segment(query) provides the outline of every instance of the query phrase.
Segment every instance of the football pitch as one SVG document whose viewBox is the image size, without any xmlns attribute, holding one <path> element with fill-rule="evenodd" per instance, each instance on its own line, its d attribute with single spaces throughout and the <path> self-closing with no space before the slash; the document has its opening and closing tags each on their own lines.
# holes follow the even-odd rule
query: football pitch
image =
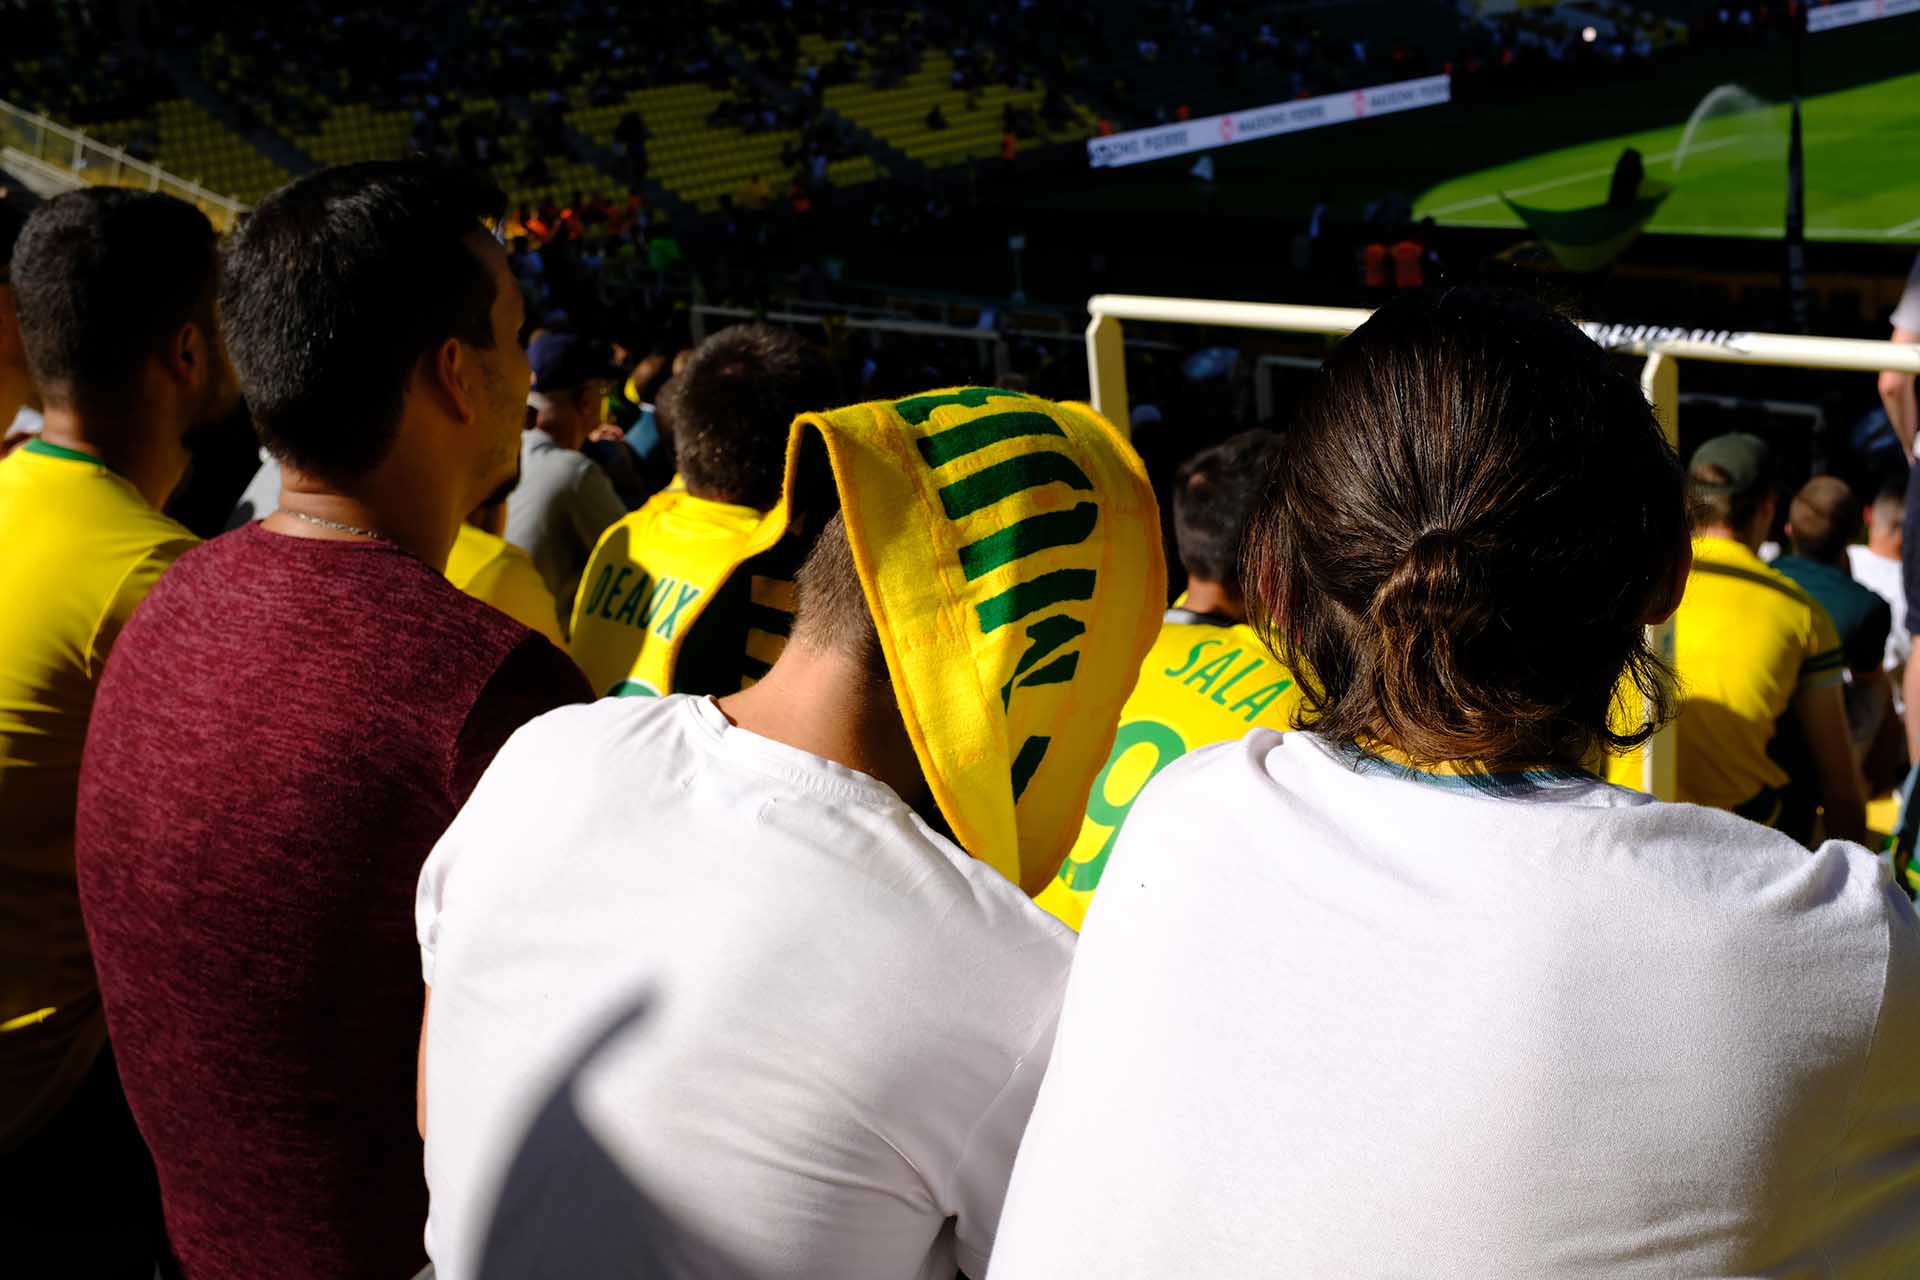
<svg viewBox="0 0 1920 1280">
<path fill-rule="evenodd" d="M 1680 149 L 1687 122 L 1548 152 L 1441 183 L 1419 196 L 1414 213 L 1449 226 L 1521 228 L 1522 224 L 1502 200 L 1502 194 L 1528 206 L 1564 211 L 1605 202 L 1613 166 L 1626 146 L 1641 150 L 1648 179 L 1672 185 L 1673 191 L 1647 228 L 1656 233 L 1778 239 L 1784 232 L 1789 109 L 1783 102 L 1740 111 L 1734 103 L 1701 119 L 1682 153 Z M 1920 242 L 1920 73 L 1805 99 L 1802 104 L 1808 239 L 1876 243 Z"/>
</svg>

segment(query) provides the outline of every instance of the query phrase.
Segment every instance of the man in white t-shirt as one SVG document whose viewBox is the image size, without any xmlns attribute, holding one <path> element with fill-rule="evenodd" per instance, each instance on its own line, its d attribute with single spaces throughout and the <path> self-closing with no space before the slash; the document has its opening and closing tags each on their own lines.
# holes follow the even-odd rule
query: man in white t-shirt
<svg viewBox="0 0 1920 1280">
<path fill-rule="evenodd" d="M 836 514 L 802 566 L 791 643 L 760 684 L 725 698 L 616 698 L 536 720 L 508 743 L 422 872 L 416 915 L 430 1000 L 422 1048 L 422 1112 L 432 1204 L 426 1239 L 442 1280 L 526 1274 L 687 1274 L 839 1280 L 950 1280 L 958 1267 L 983 1276 L 1009 1171 L 1049 1052 L 1072 936 L 998 873 L 947 838 L 898 709 L 841 520 Z"/>
<path fill-rule="evenodd" d="M 1920 426 L 1920 401 L 1916 397 L 1916 377 L 1895 371 L 1883 371 L 1878 378 L 1878 389 L 1890 423 L 1911 465 L 1915 457 L 1916 428 Z M 1920 467 L 1913 467 L 1909 479 L 1903 524 L 1903 593 L 1909 602 L 1920 602 L 1920 535 L 1920 499 Z M 1892 329 L 1890 340 L 1896 343 L 1920 344 L 1920 254 L 1916 256 L 1907 284 L 1890 318 Z M 1902 689 L 1906 710 L 1909 757 L 1920 761 L 1920 667 L 1909 663 Z M 1920 630 L 1920 620 L 1909 613 L 1895 612 L 1894 629 L 1910 637 Z"/>
<path fill-rule="evenodd" d="M 1881 491 L 1867 511 L 1867 543 L 1851 545 L 1847 550 L 1852 577 L 1890 603 L 1894 623 L 1887 640 L 1884 665 L 1892 681 L 1897 702 L 1905 668 L 1912 646 L 1912 634 L 1906 630 L 1906 601 L 1901 567 L 1903 494 L 1899 485 Z"/>
</svg>

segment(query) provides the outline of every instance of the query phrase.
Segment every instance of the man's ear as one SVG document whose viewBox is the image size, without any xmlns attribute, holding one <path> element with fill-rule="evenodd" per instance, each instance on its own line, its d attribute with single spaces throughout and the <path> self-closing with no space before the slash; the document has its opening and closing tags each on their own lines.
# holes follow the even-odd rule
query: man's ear
<svg viewBox="0 0 1920 1280">
<path fill-rule="evenodd" d="M 428 392 L 450 416 L 463 424 L 474 420 L 480 391 L 478 363 L 472 352 L 456 339 L 448 338 L 423 358 L 421 371 Z"/>
<path fill-rule="evenodd" d="M 195 321 L 189 321 L 174 331 L 159 354 L 159 358 L 168 375 L 185 387 L 194 390 L 204 386 L 212 374 L 212 362 L 216 358 L 211 335 Z"/>
</svg>

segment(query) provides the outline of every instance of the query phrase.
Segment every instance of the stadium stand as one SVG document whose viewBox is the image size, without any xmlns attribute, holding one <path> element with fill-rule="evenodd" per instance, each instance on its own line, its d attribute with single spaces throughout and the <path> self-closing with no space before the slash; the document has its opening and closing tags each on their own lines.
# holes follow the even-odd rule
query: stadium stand
<svg viewBox="0 0 1920 1280">
<path fill-rule="evenodd" d="M 1048 143 L 1082 139 L 1093 133 L 1093 120 L 1083 109 L 1067 106 L 1057 128 L 1045 128 L 1037 116 L 1048 95 L 1039 87 L 1018 89 L 995 83 L 967 89 L 955 88 L 956 64 L 949 54 L 931 53 L 895 87 L 878 88 L 868 84 L 838 85 L 825 90 L 824 103 L 831 110 L 922 163 L 935 166 L 998 155 L 1008 126 L 1008 111 L 1023 112 L 1036 121 L 1033 127 Z M 927 121 L 936 109 L 945 119 L 944 127 L 931 127 Z"/>
<path fill-rule="evenodd" d="M 137 155 L 145 149 L 160 166 L 212 189 L 251 204 L 293 176 L 234 133 L 202 105 L 185 98 L 170 98 L 155 104 L 145 118 L 95 124 L 90 131 L 103 141 L 128 149 Z"/>
</svg>

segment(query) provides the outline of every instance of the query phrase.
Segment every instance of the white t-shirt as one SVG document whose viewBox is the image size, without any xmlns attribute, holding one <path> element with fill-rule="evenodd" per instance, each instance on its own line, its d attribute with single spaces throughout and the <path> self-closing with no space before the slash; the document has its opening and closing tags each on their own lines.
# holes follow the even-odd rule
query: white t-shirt
<svg viewBox="0 0 1920 1280">
<path fill-rule="evenodd" d="M 1652 1277 L 1920 1275 L 1920 929 L 1887 864 L 1853 845 L 1829 843 L 1815 853 L 1722 811 L 1665 803 L 1590 780 L 1516 775 L 1497 795 L 1376 761 L 1363 766 L 1309 734 L 1262 731 L 1188 755 L 1153 780 L 1131 811 L 1083 930 L 1052 1060 L 1009 1189 L 990 1280 L 1156 1277 Z"/>
<path fill-rule="evenodd" d="M 442 1280 L 471 1280 L 499 1210 L 493 1274 L 523 1274 L 514 1258 L 535 1258 L 552 1274 L 631 1274 L 641 1255 L 669 1256 L 690 1274 L 835 1280 L 951 1280 L 957 1265 L 983 1275 L 1014 1154 L 1048 1055 L 1074 937 L 1001 876 L 934 832 L 881 782 L 730 725 L 709 699 L 606 699 L 539 717 L 509 740 L 423 868 L 416 908 L 424 976 L 432 991 L 426 1055 L 428 1246 Z"/>
<path fill-rule="evenodd" d="M 1888 601 L 1892 610 L 1893 624 L 1888 637 L 1885 655 L 1885 668 L 1892 670 L 1904 664 L 1912 649 L 1912 635 L 1907 629 L 1907 616 L 1901 560 L 1880 556 L 1864 545 L 1855 544 L 1848 547 L 1849 562 L 1852 574 L 1856 580 Z"/>
</svg>

